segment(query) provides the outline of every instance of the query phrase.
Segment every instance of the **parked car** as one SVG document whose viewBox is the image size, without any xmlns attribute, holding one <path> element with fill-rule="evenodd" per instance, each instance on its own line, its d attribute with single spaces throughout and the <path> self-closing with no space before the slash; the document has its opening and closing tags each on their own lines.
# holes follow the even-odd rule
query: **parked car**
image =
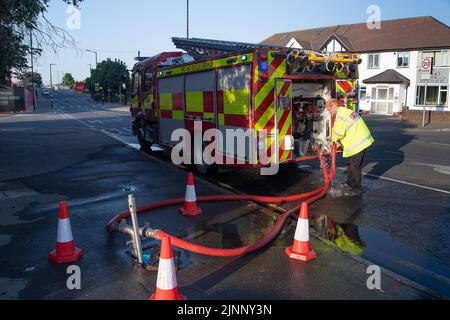
<svg viewBox="0 0 450 320">
<path fill-rule="evenodd" d="M 42 95 L 50 95 L 50 90 L 48 89 L 43 89 L 42 91 Z"/>
</svg>

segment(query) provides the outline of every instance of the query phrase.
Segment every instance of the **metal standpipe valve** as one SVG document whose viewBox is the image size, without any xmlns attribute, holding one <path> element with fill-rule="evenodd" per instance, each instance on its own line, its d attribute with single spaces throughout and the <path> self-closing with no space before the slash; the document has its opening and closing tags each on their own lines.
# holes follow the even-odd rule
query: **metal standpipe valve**
<svg viewBox="0 0 450 320">
<path fill-rule="evenodd" d="M 134 251 L 135 256 L 138 260 L 139 264 L 143 265 L 144 262 L 143 257 L 141 241 L 141 238 L 139 232 L 139 228 L 137 216 L 136 204 L 134 194 L 133 196 L 132 194 L 128 196 L 128 203 L 129 211 L 131 216 L 133 232 L 133 236 L 132 238 L 134 243 L 133 248 L 134 246 Z"/>
</svg>

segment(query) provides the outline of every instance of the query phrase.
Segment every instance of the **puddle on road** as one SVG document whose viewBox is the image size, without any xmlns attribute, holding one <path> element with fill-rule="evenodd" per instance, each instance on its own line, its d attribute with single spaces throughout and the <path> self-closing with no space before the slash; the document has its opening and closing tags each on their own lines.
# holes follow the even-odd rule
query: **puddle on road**
<svg viewBox="0 0 450 320">
<path fill-rule="evenodd" d="M 393 239 L 389 234 L 379 231 L 373 230 L 350 224 L 343 224 L 337 223 L 327 216 L 320 216 L 313 219 L 313 227 L 319 233 L 319 237 L 325 241 L 338 247 L 343 251 L 355 256 L 360 257 L 429 289 L 433 292 L 444 298 L 450 298 L 450 269 L 425 257 L 419 255 L 411 249 Z"/>
</svg>

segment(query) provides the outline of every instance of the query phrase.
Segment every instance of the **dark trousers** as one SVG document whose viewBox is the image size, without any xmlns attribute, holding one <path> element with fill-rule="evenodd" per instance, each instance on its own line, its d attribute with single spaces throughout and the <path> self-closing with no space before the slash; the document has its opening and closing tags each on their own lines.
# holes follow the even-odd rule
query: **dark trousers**
<svg viewBox="0 0 450 320">
<path fill-rule="evenodd" d="M 349 158 L 348 172 L 348 176 L 347 183 L 351 188 L 362 190 L 362 167 L 364 159 L 365 154 L 366 150 L 364 150 L 359 153 Z"/>
</svg>

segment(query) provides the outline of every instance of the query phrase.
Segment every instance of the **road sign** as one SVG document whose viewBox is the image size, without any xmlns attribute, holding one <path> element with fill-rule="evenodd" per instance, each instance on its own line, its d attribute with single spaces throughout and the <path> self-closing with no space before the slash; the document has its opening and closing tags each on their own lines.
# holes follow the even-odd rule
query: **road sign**
<svg viewBox="0 0 450 320">
<path fill-rule="evenodd" d="M 420 78 L 423 80 L 427 80 L 431 78 L 433 63 L 433 59 L 431 58 L 423 58 L 421 62 L 421 66 L 419 71 L 420 73 Z"/>
<path fill-rule="evenodd" d="M 100 90 L 99 83 L 95 83 L 95 92 L 99 92 Z"/>
</svg>

